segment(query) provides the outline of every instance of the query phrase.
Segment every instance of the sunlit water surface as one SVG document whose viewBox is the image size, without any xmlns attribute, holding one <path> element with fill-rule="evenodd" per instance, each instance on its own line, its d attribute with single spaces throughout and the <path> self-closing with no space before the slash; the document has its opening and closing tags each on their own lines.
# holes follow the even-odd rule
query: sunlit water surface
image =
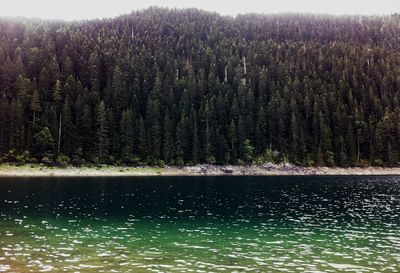
<svg viewBox="0 0 400 273">
<path fill-rule="evenodd" d="M 190 177 L 136 178 L 0 178 L 0 272 L 346 272 L 400 272 L 400 178 L 396 177 Z"/>
</svg>

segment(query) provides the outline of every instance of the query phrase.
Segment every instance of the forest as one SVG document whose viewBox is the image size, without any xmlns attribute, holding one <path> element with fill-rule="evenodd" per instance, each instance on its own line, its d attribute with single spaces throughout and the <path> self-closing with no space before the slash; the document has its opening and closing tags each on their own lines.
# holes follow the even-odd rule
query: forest
<svg viewBox="0 0 400 273">
<path fill-rule="evenodd" d="M 192 9 L 149 8 L 114 18 L 72 22 L 19 18 L 0 18 L 0 157 L 2 162 L 35 162 L 47 164 L 182 165 L 207 164 L 252 164 L 288 162 L 303 166 L 398 166 L 400 159 L 400 14 L 385 16 L 340 16 L 301 14 L 281 14 L 271 15 L 249 14 L 233 17 Z"/>
</svg>

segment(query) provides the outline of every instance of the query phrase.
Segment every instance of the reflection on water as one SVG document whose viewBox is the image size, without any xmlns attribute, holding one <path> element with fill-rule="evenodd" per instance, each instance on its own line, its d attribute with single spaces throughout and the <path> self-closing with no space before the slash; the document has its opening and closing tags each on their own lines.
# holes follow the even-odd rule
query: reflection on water
<svg viewBox="0 0 400 273">
<path fill-rule="evenodd" d="M 400 272 L 400 179 L 395 177 L 208 177 L 168 178 L 62 178 L 0 178 L 0 272 L 345 272 Z"/>
</svg>

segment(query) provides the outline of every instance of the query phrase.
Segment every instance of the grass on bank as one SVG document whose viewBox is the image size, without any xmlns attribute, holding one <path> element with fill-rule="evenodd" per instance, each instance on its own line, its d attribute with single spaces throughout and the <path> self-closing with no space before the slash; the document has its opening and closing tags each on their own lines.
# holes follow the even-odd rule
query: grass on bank
<svg viewBox="0 0 400 273">
<path fill-rule="evenodd" d="M 137 167 L 113 166 L 111 165 L 94 165 L 72 166 L 63 167 L 55 166 L 47 166 L 43 164 L 35 163 L 17 164 L 19 165 L 8 163 L 2 163 L 0 166 L 0 172 L 4 172 L 17 170 L 24 171 L 33 171 L 37 170 L 41 171 L 52 170 L 84 170 L 105 172 L 136 173 L 161 173 L 164 168 L 158 167 L 141 166 Z"/>
</svg>

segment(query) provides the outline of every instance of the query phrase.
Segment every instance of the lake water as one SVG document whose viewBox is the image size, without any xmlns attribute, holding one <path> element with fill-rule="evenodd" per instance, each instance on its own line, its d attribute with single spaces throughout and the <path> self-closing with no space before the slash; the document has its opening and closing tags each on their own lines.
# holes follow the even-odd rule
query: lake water
<svg viewBox="0 0 400 273">
<path fill-rule="evenodd" d="M 400 272 L 400 177 L 156 177 L 125 178 L 0 178 L 0 272 L 232 272 Z"/>
</svg>

